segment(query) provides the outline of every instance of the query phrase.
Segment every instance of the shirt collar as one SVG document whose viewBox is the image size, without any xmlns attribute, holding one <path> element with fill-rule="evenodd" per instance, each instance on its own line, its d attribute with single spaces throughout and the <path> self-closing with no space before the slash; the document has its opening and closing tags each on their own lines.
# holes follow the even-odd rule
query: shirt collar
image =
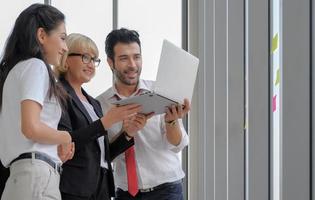
<svg viewBox="0 0 315 200">
<path fill-rule="evenodd" d="M 144 80 L 140 79 L 136 90 L 131 96 L 134 96 L 145 93 L 149 91 L 150 91 L 150 87 L 149 89 L 146 84 L 145 85 Z M 108 100 L 115 100 L 120 99 L 124 99 L 127 98 L 119 94 L 115 86 L 115 84 L 113 84 L 113 85 L 110 89 L 108 97 Z"/>
</svg>

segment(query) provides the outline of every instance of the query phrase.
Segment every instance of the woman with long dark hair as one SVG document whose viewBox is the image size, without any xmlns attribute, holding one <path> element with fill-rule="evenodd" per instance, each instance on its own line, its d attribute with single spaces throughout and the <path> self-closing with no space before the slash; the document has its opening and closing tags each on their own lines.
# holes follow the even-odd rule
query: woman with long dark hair
<svg viewBox="0 0 315 200">
<path fill-rule="evenodd" d="M 57 145 L 67 145 L 71 147 L 63 157 L 66 160 L 72 157 L 74 149 L 71 145 L 71 135 L 66 131 L 58 131 L 57 127 L 62 111 L 62 103 L 65 99 L 61 87 L 58 86 L 50 65 L 58 65 L 60 61 L 61 56 L 68 50 L 65 42 L 66 32 L 63 13 L 51 6 L 42 4 L 33 4 L 20 13 L 16 20 L 12 31 L 7 40 L 3 56 L 0 62 L 0 125 L 1 129 L 0 134 L 0 159 L 4 166 L 10 168 L 10 175 L 6 183 L 1 200 L 27 200 L 52 199 L 56 200 L 61 199 L 59 188 L 59 182 L 62 162 L 58 155 L 57 150 Z"/>
</svg>

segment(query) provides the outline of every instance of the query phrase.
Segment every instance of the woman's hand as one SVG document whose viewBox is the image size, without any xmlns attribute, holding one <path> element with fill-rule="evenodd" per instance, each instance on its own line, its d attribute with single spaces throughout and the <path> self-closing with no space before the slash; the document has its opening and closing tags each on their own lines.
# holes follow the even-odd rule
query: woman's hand
<svg viewBox="0 0 315 200">
<path fill-rule="evenodd" d="M 58 155 L 61 160 L 63 163 L 73 158 L 75 150 L 75 147 L 74 142 L 70 142 L 72 143 L 62 144 L 58 145 L 57 152 L 58 150 Z"/>
<path fill-rule="evenodd" d="M 142 114 L 138 114 L 130 117 L 124 120 L 123 123 L 123 131 L 125 131 L 128 135 L 130 138 L 135 136 L 139 130 L 141 130 L 145 125 L 148 119 L 150 119 L 154 114 L 155 113 L 151 113 L 147 115 Z"/>
<path fill-rule="evenodd" d="M 105 116 L 101 118 L 102 123 L 105 128 L 109 128 L 114 124 L 120 121 L 122 121 L 136 114 L 141 111 L 141 105 L 135 104 L 128 104 L 130 105 L 118 106 L 113 106 L 106 114 L 105 112 Z"/>
<path fill-rule="evenodd" d="M 167 122 L 169 123 L 176 120 L 180 118 L 182 118 L 187 114 L 190 109 L 190 104 L 188 100 L 189 99 L 184 99 L 184 104 L 182 105 L 180 104 L 171 106 L 169 109 L 168 107 L 166 113 L 165 118 L 165 122 Z"/>
</svg>

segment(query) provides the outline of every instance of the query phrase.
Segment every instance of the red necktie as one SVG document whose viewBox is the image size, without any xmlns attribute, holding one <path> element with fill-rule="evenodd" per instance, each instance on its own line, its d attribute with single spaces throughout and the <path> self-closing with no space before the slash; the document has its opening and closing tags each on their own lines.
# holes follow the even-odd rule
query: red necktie
<svg viewBox="0 0 315 200">
<path fill-rule="evenodd" d="M 127 173 L 128 187 L 128 191 L 132 196 L 136 196 L 136 195 L 138 192 L 138 184 L 136 168 L 135 155 L 135 151 L 134 146 L 131 146 L 130 148 L 125 151 L 125 156 Z"/>
</svg>

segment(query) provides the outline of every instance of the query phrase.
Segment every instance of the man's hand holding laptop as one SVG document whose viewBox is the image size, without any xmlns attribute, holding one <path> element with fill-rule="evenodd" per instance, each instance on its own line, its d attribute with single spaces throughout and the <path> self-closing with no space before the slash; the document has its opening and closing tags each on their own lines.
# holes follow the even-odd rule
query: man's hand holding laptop
<svg viewBox="0 0 315 200">
<path fill-rule="evenodd" d="M 129 117 L 123 121 L 123 131 L 127 133 L 126 137 L 130 139 L 136 135 L 138 131 L 142 129 L 146 124 L 147 120 L 154 116 L 154 115 L 153 111 L 152 113 L 146 114 L 139 113 L 135 115 Z M 189 112 L 190 108 L 190 103 L 188 99 L 184 99 L 184 104 L 179 104 L 175 105 L 175 104 L 170 107 L 168 107 L 166 113 L 164 117 L 165 124 L 171 126 L 175 127 L 176 124 L 178 119 L 182 118 Z"/>
<path fill-rule="evenodd" d="M 189 112 L 190 108 L 190 104 L 188 99 L 184 99 L 184 103 L 182 106 L 181 104 L 173 105 L 170 107 L 168 107 L 165 116 L 165 123 L 171 125 L 175 125 L 178 119 L 181 118 L 182 118 Z"/>
</svg>

